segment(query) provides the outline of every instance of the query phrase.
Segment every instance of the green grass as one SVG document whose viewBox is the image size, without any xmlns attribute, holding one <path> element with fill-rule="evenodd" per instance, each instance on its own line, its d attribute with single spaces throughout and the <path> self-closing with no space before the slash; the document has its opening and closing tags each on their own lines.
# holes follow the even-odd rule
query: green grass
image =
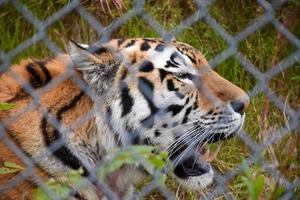
<svg viewBox="0 0 300 200">
<path fill-rule="evenodd" d="M 278 43 L 276 39 L 277 33 L 272 25 L 268 24 L 248 37 L 240 43 L 239 49 L 260 71 L 265 72 L 282 59 L 294 52 L 296 48 L 282 37 Z M 252 20 L 263 16 L 263 10 L 255 1 L 249 0 L 219 0 L 210 7 L 210 13 L 230 34 L 234 35 L 245 28 Z M 36 29 L 9 4 L 0 7 L 0 47 L 3 51 L 8 52 L 36 33 Z M 278 163 L 278 169 L 292 182 L 300 173 L 300 141 L 294 130 L 290 135 L 283 138 L 280 142 L 264 152 L 261 156 L 272 164 Z M 264 122 L 262 124 L 262 113 L 264 109 L 265 95 L 261 94 L 252 98 L 247 114 L 245 130 L 254 141 L 260 142 L 265 135 L 261 134 L 265 130 L 274 130 L 279 127 L 286 124 L 284 113 L 270 102 L 268 112 Z M 91 29 L 86 21 L 78 16 L 75 12 L 71 12 L 48 28 L 47 33 L 50 39 L 61 48 L 65 49 L 68 37 L 80 42 L 91 42 L 96 41 L 98 37 L 95 31 Z M 160 0 L 156 1 L 152 0 L 146 2 L 146 11 L 167 30 L 171 30 L 196 10 L 191 1 Z M 177 40 L 189 43 L 204 53 L 209 60 L 216 55 L 227 48 L 228 44 L 204 22 L 200 21 L 178 35 Z M 287 70 L 274 77 L 269 83 L 270 88 L 275 92 L 295 110 L 300 110 L 300 61 Z M 232 170 L 252 154 L 251 149 L 244 144 L 239 138 L 220 143 L 222 149 L 213 164 L 220 172 L 225 173 Z M 229 80 L 246 90 L 251 90 L 256 84 L 256 79 L 243 69 L 241 65 L 233 56 L 217 66 L 216 71 Z M 132 18 L 114 32 L 112 37 L 128 38 L 133 37 L 158 37 L 157 33 L 143 21 L 141 17 L 137 16 Z M 67 0 L 46 1 L 34 0 L 28 1 L 23 0 L 35 16 L 42 20 L 48 17 L 66 4 Z M 85 6 L 102 25 L 107 25 L 124 13 L 126 9 L 121 12 L 113 9 L 111 14 L 102 11 L 99 1 L 83 1 Z M 18 55 L 12 62 L 17 62 L 26 57 L 44 58 L 53 55 L 43 43 L 36 43 Z M 242 174 L 232 180 L 228 187 L 234 196 L 239 199 L 248 199 L 249 195 L 247 186 L 242 179 Z M 268 174 L 262 173 L 266 182 L 263 189 L 263 194 L 270 194 L 274 196 L 261 195 L 261 198 L 267 198 L 276 199 L 276 192 L 281 187 Z M 180 199 L 196 199 L 197 195 L 180 188 L 173 180 L 169 178 L 168 185 Z M 299 4 L 295 1 L 284 5 L 276 13 L 276 17 L 283 22 L 290 11 L 298 9 L 300 14 Z M 300 39 L 300 22 L 299 15 L 289 17 L 290 30 Z M 162 199 L 160 192 L 155 192 L 146 199 Z M 126 0 L 125 3 L 127 10 L 132 8 L 132 1 Z M 212 150 L 217 145 L 211 145 Z"/>
</svg>

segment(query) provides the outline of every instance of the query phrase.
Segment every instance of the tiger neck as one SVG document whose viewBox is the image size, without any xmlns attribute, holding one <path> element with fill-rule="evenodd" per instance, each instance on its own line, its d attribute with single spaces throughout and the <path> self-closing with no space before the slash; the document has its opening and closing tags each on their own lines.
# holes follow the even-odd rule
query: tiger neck
<svg viewBox="0 0 300 200">
<path fill-rule="evenodd" d="M 117 134 L 109 123 L 107 119 L 103 119 L 105 118 L 100 114 L 96 114 L 95 121 L 97 128 L 97 142 L 99 146 L 99 149 L 103 149 L 101 150 L 104 151 L 105 154 L 110 154 L 115 151 L 119 146 L 120 148 L 120 142 L 116 136 Z"/>
</svg>

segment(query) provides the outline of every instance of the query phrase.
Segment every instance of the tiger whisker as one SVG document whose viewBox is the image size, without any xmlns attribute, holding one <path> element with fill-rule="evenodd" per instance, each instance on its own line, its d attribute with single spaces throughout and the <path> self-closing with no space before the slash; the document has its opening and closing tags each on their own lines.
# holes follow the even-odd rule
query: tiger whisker
<svg viewBox="0 0 300 200">
<path fill-rule="evenodd" d="M 176 147 L 178 143 L 183 142 L 185 138 L 189 137 L 189 136 L 191 133 L 192 132 L 196 129 L 197 129 L 197 127 L 193 127 L 189 129 L 188 129 L 184 134 L 179 137 L 167 147 L 164 149 L 169 151 L 174 149 L 172 148 L 175 147 Z"/>
<path fill-rule="evenodd" d="M 191 143 L 193 144 L 190 144 L 188 148 L 183 151 L 185 152 L 180 153 L 179 157 L 177 158 L 176 159 L 174 163 L 173 164 L 175 167 L 178 163 L 183 157 L 193 146 L 197 141 L 198 140 L 195 140 Z M 189 133 L 191 134 L 195 133 L 199 128 L 196 129 Z M 192 136 L 189 141 L 188 142 L 188 143 L 194 139 L 195 136 L 196 138 L 197 136 L 196 134 L 193 138 Z"/>
<path fill-rule="evenodd" d="M 202 144 L 200 143 L 204 140 L 203 139 L 207 138 L 204 136 L 206 135 L 213 131 L 215 127 L 214 125 L 214 127 L 201 134 L 199 138 L 198 138 L 190 144 L 188 148 L 182 152 L 180 156 L 179 155 L 178 159 L 175 160 L 177 160 L 174 164 L 175 167 L 185 155 L 187 153 L 192 149 L 190 148 L 194 148 L 192 147 L 197 143 Z"/>
<path fill-rule="evenodd" d="M 199 142 L 196 148 L 197 149 L 201 148 L 200 147 L 200 145 L 204 147 L 205 146 L 207 145 L 210 140 L 213 136 L 214 135 L 210 135 L 208 139 L 207 137 L 207 140 L 203 143 Z M 216 127 L 213 127 L 211 130 L 212 133 L 214 131 Z M 194 164 L 195 166 L 195 164 L 197 160 L 194 160 L 193 166 Z M 200 158 L 199 156 L 198 161 Z"/>
<path fill-rule="evenodd" d="M 163 132 L 161 135 L 154 140 L 154 143 L 158 140 L 162 139 L 164 137 L 169 136 L 167 135 L 172 134 L 172 130 L 177 129 L 181 127 L 189 126 L 189 125 L 194 123 L 197 122 L 202 122 L 198 120 L 194 120 L 196 121 L 190 121 L 186 123 L 177 125 L 177 126 L 172 127 Z"/>
<path fill-rule="evenodd" d="M 177 149 L 175 152 L 174 150 L 175 148 L 179 149 L 185 145 L 185 143 L 183 142 L 185 138 L 187 138 L 193 133 L 196 128 L 195 129 L 188 131 L 180 137 L 174 142 L 166 148 L 166 151 L 171 152 L 172 152 L 172 153 L 168 155 L 168 161 L 169 161 L 171 156 L 175 153 L 176 153 Z M 189 138 L 188 142 L 193 139 L 194 138 Z M 182 143 L 179 145 L 177 144 Z"/>
</svg>

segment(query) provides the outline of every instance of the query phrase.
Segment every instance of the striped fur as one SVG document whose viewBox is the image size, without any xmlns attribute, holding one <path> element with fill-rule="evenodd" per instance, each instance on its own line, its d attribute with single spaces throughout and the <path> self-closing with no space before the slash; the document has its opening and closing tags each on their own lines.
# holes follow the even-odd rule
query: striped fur
<svg viewBox="0 0 300 200">
<path fill-rule="evenodd" d="M 77 169 L 82 168 L 86 177 L 108 153 L 120 147 L 136 144 L 154 145 L 159 149 L 167 149 L 178 142 L 188 130 L 194 129 L 193 137 L 200 137 L 202 133 L 198 126 L 213 130 L 207 133 L 204 139 L 208 141 L 217 136 L 222 139 L 232 136 L 242 125 L 244 118 L 232 110 L 231 102 L 243 99 L 246 107 L 249 99 L 243 90 L 221 77 L 211 69 L 202 54 L 192 47 L 184 43 L 177 42 L 165 43 L 159 39 L 116 39 L 100 46 L 91 46 L 87 48 L 73 43 L 70 47 L 69 53 L 44 61 L 33 60 L 29 59 L 11 67 L 10 70 L 0 75 L 0 102 L 9 102 L 17 105 L 12 110 L 0 111 L 0 119 L 5 125 L 5 137 L 9 137 L 21 149 L 23 154 L 36 160 L 35 170 L 44 181 L 51 177 L 60 181 L 62 175 L 71 169 Z M 1 199 L 29 199 L 36 184 L 34 177 L 31 173 L 22 183 L 7 191 Z M 108 182 L 122 198 L 126 190 L 127 182 L 124 174 L 129 174 L 130 168 L 124 167 L 109 178 Z M 210 171 L 202 175 L 182 180 L 183 184 L 193 189 L 202 188 L 211 182 L 213 175 Z M 4 142 L 0 140 L 0 162 L 10 161 L 25 165 L 7 146 Z M 94 190 L 92 182 L 89 188 L 79 192 L 71 198 L 96 199 L 104 196 Z M 35 102 L 33 97 L 20 84 L 17 79 L 30 86 L 39 97 L 39 102 Z M 0 186 L 5 185 L 7 181 L 13 179 L 14 175 L 0 176 Z M 53 151 L 48 150 L 59 141 L 63 142 Z M 60 75 L 67 73 L 71 73 L 62 80 Z M 89 88 L 90 97 L 83 88 Z M 22 113 L 23 108 L 28 110 Z"/>
</svg>

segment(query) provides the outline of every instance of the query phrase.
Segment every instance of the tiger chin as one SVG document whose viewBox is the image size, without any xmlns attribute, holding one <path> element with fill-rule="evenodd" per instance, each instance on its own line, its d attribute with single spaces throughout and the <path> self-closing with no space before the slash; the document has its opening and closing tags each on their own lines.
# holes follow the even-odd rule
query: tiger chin
<svg viewBox="0 0 300 200">
<path fill-rule="evenodd" d="M 37 187 L 36 174 L 44 180 L 51 177 L 59 181 L 61 174 L 66 173 L 71 169 L 83 169 L 83 176 L 90 179 L 94 170 L 108 154 L 120 148 L 132 145 L 148 145 L 155 146 L 157 150 L 164 150 L 168 152 L 171 165 L 166 172 L 171 174 L 187 189 L 199 191 L 213 182 L 214 173 L 210 163 L 204 159 L 205 145 L 230 138 L 242 127 L 249 98 L 243 90 L 220 76 L 210 68 L 205 58 L 199 51 L 187 44 L 175 41 L 168 43 L 160 39 L 146 38 L 136 38 L 134 39 L 113 39 L 101 45 L 86 45 L 70 42 L 69 52 L 47 60 L 26 59 L 17 65 L 13 65 L 8 71 L 0 75 L 0 102 L 8 102 L 17 105 L 10 110 L 0 112 L 0 119 L 5 128 L 5 136 L 11 139 L 15 145 L 22 149 L 22 154 L 35 161 L 34 173 L 13 188 L 6 189 L 0 196 L 18 199 L 29 198 L 33 190 Z M 126 195 L 130 184 L 139 180 L 145 174 L 137 167 L 126 166 L 107 177 L 107 183 L 122 199 Z M 96 190 L 92 180 L 89 188 L 75 191 L 70 198 L 93 199 L 104 199 L 104 193 Z M 9 160 L 20 164 L 25 164 L 4 141 L 0 140 L 1 162 Z M 38 103 L 16 80 L 16 74 L 24 84 L 28 83 L 39 98 Z M 3 186 L 14 178 L 12 175 L 0 176 L 0 186 Z M 56 143 L 60 144 L 53 149 Z"/>
</svg>

